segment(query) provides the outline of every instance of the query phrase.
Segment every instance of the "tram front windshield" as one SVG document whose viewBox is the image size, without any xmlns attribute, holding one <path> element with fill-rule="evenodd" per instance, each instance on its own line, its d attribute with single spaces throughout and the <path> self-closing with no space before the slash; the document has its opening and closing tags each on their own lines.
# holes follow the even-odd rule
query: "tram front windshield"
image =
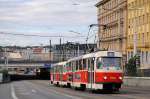
<svg viewBox="0 0 150 99">
<path fill-rule="evenodd" d="M 101 57 L 103 58 L 98 58 L 97 61 L 97 69 L 109 68 L 113 67 L 119 69 L 120 69 L 121 65 L 121 58 L 119 57 Z"/>
</svg>

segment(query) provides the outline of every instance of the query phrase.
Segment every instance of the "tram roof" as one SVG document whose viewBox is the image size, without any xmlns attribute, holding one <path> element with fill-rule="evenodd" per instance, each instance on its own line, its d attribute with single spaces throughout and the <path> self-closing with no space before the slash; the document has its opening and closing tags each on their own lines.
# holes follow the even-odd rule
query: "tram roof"
<svg viewBox="0 0 150 99">
<path fill-rule="evenodd" d="M 112 51 L 97 51 L 99 52 L 90 53 L 77 57 L 70 59 L 67 61 L 71 61 L 75 60 L 89 58 L 98 57 L 102 56 L 100 57 L 104 57 L 108 55 L 108 52 L 113 52 L 116 58 L 117 57 L 122 57 L 122 54 L 120 52 Z"/>
<path fill-rule="evenodd" d="M 52 63 L 52 67 L 56 66 L 57 65 L 65 65 L 67 61 L 63 61 L 65 62 L 61 62 L 53 64 Z"/>
</svg>

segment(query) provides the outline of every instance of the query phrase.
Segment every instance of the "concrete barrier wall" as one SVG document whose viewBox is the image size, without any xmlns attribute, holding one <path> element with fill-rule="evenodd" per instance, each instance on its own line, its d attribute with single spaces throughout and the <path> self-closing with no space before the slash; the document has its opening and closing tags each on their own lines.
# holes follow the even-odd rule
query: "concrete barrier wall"
<svg viewBox="0 0 150 99">
<path fill-rule="evenodd" d="M 150 87 L 150 77 L 124 77 L 124 85 L 127 86 L 140 87 Z"/>
<path fill-rule="evenodd" d="M 3 75 L 4 74 L 0 73 L 0 83 L 4 82 L 3 81 Z"/>
</svg>

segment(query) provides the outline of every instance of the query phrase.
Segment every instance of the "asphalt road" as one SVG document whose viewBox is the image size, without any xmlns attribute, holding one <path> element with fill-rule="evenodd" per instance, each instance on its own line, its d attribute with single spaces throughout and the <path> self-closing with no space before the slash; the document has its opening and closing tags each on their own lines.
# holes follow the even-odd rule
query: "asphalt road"
<svg viewBox="0 0 150 99">
<path fill-rule="evenodd" d="M 108 94 L 109 93 L 92 93 L 88 91 L 82 91 L 66 88 L 56 87 L 52 85 L 49 84 L 49 81 L 35 80 L 30 80 L 26 81 L 18 81 L 10 83 L 4 84 L 0 84 L 0 99 L 150 99 L 150 88 L 145 88 L 127 87 L 123 87 L 120 91 L 120 92 Z"/>
</svg>

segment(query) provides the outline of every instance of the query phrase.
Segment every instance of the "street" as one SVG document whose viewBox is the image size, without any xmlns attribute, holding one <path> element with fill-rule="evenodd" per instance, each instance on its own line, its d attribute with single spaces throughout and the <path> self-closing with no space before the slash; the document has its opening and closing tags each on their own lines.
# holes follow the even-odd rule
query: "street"
<svg viewBox="0 0 150 99">
<path fill-rule="evenodd" d="M 25 81 L 18 81 L 10 83 L 5 84 L 1 84 L 0 87 L 0 99 L 149 99 L 150 95 L 150 89 L 148 88 L 142 88 L 128 87 L 124 87 L 119 91 L 121 92 L 108 94 L 104 93 L 92 93 L 88 91 L 82 91 L 66 88 L 57 87 L 49 84 L 49 81 L 35 80 L 27 80 Z"/>
</svg>

